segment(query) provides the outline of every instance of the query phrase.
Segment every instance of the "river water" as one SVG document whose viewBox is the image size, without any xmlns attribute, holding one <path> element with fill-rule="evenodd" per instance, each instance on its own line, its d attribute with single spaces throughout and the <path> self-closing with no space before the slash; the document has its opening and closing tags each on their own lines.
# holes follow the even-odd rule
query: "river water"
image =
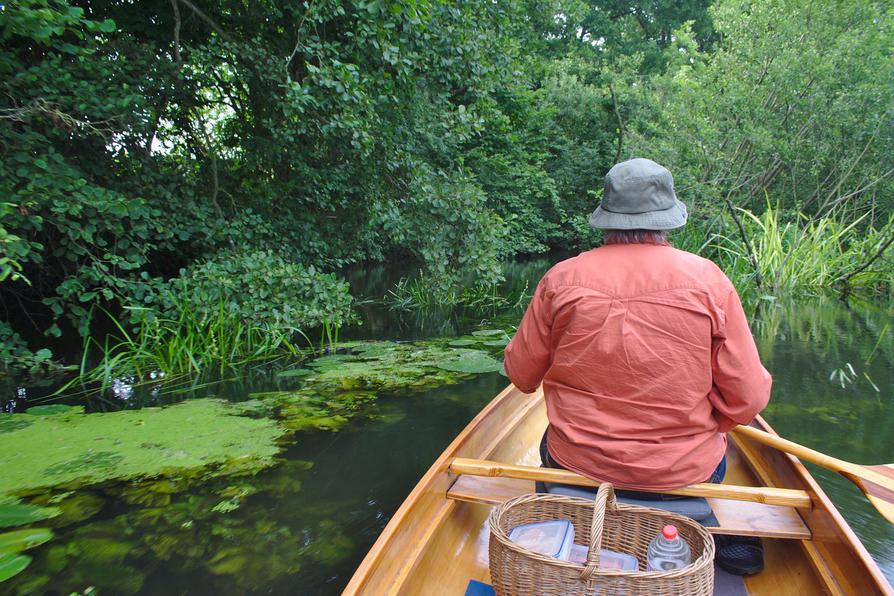
<svg viewBox="0 0 894 596">
<path fill-rule="evenodd" d="M 60 493 L 80 504 L 78 520 L 55 528 L 55 538 L 31 552 L 35 559 L 22 574 L 0 585 L 0 593 L 199 594 L 338 594 L 389 519 L 423 473 L 459 431 L 508 382 L 503 375 L 494 372 L 474 375 L 463 383 L 381 394 L 357 416 L 335 431 L 299 431 L 284 442 L 277 464 L 248 478 L 200 478 L 147 488 L 145 483 L 108 483 Z M 891 302 L 816 300 L 787 304 L 761 299 L 755 308 L 752 325 L 764 363 L 774 376 L 773 398 L 764 415 L 781 435 L 841 458 L 862 463 L 894 462 L 894 334 Z M 361 309 L 364 324 L 343 334 L 350 339 L 415 340 L 431 337 L 453 337 L 521 318 L 521 311 L 485 312 L 396 313 L 369 304 Z M 811 469 L 890 579 L 894 582 L 894 527 L 878 515 L 849 481 L 821 469 Z M 261 372 L 191 391 L 189 398 L 211 395 L 236 401 L 273 388 L 272 376 Z M 549 263 L 542 260 L 516 265 L 510 272 L 512 294 L 532 286 Z M 390 279 L 381 271 L 373 271 L 353 278 L 354 290 L 374 297 Z M 221 496 L 241 491 L 237 507 L 220 509 Z M 2 470 L 16 465 L 15 453 L 0 454 Z"/>
</svg>

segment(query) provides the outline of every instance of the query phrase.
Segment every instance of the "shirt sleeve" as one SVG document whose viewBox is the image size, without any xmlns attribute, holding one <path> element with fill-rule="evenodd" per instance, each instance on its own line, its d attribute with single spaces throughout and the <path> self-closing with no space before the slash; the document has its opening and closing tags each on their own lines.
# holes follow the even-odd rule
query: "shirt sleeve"
<svg viewBox="0 0 894 596">
<path fill-rule="evenodd" d="M 718 423 L 718 432 L 728 432 L 738 424 L 748 424 L 768 403 L 771 391 L 772 377 L 761 363 L 759 355 L 738 295 L 731 286 L 722 307 L 725 317 L 725 329 L 712 339 L 712 361 L 713 387 L 709 395 L 714 411 L 714 416 Z"/>
<path fill-rule="evenodd" d="M 504 367 L 509 378 L 515 386 L 525 393 L 532 393 L 537 390 L 551 364 L 550 338 L 551 324 L 550 299 L 543 280 L 541 280 L 517 330 L 516 334 L 504 350 Z"/>
</svg>

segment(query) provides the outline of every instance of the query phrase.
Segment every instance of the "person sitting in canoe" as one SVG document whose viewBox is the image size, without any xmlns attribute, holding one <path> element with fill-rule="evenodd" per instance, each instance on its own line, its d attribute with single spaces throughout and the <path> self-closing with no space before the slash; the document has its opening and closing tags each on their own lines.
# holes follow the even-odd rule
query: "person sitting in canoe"
<svg viewBox="0 0 894 596">
<path fill-rule="evenodd" d="M 666 232 L 685 225 L 688 209 L 675 195 L 673 177 L 667 169 L 650 160 L 639 158 L 617 164 L 607 173 L 601 203 L 589 219 L 590 226 L 604 230 L 604 245 L 554 265 L 541 279 L 514 338 L 505 349 L 505 369 L 511 381 L 523 392 L 534 392 L 542 383 L 549 423 L 540 448 L 544 466 L 565 468 L 622 487 L 650 490 L 672 489 L 700 482 L 721 482 L 725 471 L 726 433 L 738 424 L 748 424 L 769 402 L 772 379 L 761 362 L 738 295 L 727 276 L 712 261 L 669 246 Z M 647 498 L 669 498 L 656 493 Z"/>
</svg>

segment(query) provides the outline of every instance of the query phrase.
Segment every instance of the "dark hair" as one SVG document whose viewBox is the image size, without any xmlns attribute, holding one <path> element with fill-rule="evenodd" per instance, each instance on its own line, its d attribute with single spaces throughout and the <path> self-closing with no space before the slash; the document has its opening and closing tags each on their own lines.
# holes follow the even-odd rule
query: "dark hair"
<svg viewBox="0 0 894 596">
<path fill-rule="evenodd" d="M 657 230 L 635 229 L 626 230 L 618 229 L 605 229 L 603 239 L 604 244 L 623 244 L 646 243 L 668 245 L 667 230 Z"/>
</svg>

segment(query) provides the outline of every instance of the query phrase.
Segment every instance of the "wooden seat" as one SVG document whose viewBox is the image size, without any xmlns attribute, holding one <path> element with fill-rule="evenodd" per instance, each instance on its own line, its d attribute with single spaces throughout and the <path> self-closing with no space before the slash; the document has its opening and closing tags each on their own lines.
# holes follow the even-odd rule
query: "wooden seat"
<svg viewBox="0 0 894 596">
<path fill-rule="evenodd" d="M 709 532 L 719 534 L 807 540 L 811 539 L 811 532 L 804 523 L 797 510 L 791 507 L 778 506 L 752 502 L 713 498 L 707 498 L 720 525 L 707 527 Z M 534 492 L 534 481 L 508 478 L 459 475 L 447 494 L 448 498 L 460 501 L 494 505 L 523 494 Z"/>
</svg>

